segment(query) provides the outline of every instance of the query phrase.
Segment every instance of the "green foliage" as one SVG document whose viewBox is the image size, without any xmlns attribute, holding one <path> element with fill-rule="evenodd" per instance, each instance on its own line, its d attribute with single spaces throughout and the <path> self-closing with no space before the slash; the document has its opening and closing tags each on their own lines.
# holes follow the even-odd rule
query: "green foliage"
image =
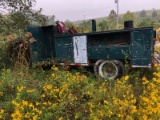
<svg viewBox="0 0 160 120">
<path fill-rule="evenodd" d="M 0 55 L 0 69 L 9 68 L 11 64 L 10 65 L 10 61 L 7 54 L 7 46 L 5 42 L 6 41 L 0 41 L 0 52 L 1 50 Z"/>
<path fill-rule="evenodd" d="M 142 10 L 139 15 L 139 17 L 146 17 L 146 11 L 144 10 Z"/>
<path fill-rule="evenodd" d="M 68 20 L 67 21 L 66 19 L 65 24 L 68 29 L 73 27 L 74 25 L 75 27 L 74 23 Z"/>
<path fill-rule="evenodd" d="M 154 9 L 152 13 L 152 18 L 153 18 L 157 17 L 158 14 L 157 13 Z"/>
<path fill-rule="evenodd" d="M 38 10 L 33 10 L 33 7 L 36 2 L 35 0 L 14 0 L 10 1 L 6 0 L 1 0 L 0 7 L 0 12 L 1 10 L 0 17 L 0 32 L 3 33 L 7 33 L 21 34 L 25 31 L 26 31 L 27 26 L 31 25 L 32 24 L 36 25 L 34 24 L 45 25 L 48 21 L 48 17 L 42 14 L 41 13 L 42 9 Z"/>
<path fill-rule="evenodd" d="M 13 1 L 9 0 L 1 0 L 1 1 L 0 5 L 2 10 L 17 11 L 21 10 L 22 11 L 27 11 L 25 10 L 31 11 L 33 6 L 36 2 L 35 0 L 11 0 Z"/>
<path fill-rule="evenodd" d="M 9 15 L 8 14 L 8 19 L 7 20 L 3 26 L 5 29 L 6 27 L 6 30 L 2 32 L 10 33 L 19 34 L 20 36 L 25 29 L 23 28 L 28 28 L 26 27 L 30 25 L 29 21 L 25 16 L 24 14 L 20 12 L 15 12 L 17 13 L 13 13 Z"/>
<path fill-rule="evenodd" d="M 117 15 L 115 11 L 113 10 L 112 9 L 108 17 L 107 22 L 110 30 L 112 30 L 116 29 L 116 21 Z"/>
<path fill-rule="evenodd" d="M 18 68 L 29 67 L 32 65 L 30 49 L 30 44 L 34 42 L 35 40 L 32 36 L 32 34 L 28 32 L 24 35 L 23 33 L 23 37 L 16 37 L 16 35 L 7 34 L 9 35 L 7 35 L 1 34 L 0 41 L 0 51 L 1 49 L 0 56 L 1 54 L 0 61 L 0 69 L 11 68 L 20 69 Z"/>
<path fill-rule="evenodd" d="M 100 22 L 99 21 L 98 27 L 99 25 L 99 30 L 104 31 L 104 30 L 108 30 L 109 28 L 108 22 L 104 20 Z"/>
<path fill-rule="evenodd" d="M 143 18 L 145 19 L 138 20 L 136 26 L 137 27 L 144 27 L 153 26 L 154 28 L 158 28 L 158 24 L 156 20 L 152 20 L 149 18 Z"/>
<path fill-rule="evenodd" d="M 124 14 L 122 20 L 122 22 L 132 20 L 135 22 L 136 19 L 135 18 L 134 14 L 132 12 L 128 11 L 126 11 L 128 12 Z"/>
<path fill-rule="evenodd" d="M 91 20 L 87 20 L 89 21 L 84 21 L 78 26 L 82 27 L 83 31 L 82 29 L 83 33 L 90 32 L 92 31 L 91 22 Z"/>
<path fill-rule="evenodd" d="M 116 19 L 117 15 L 115 11 L 113 10 L 112 9 L 109 15 L 109 19 L 114 20 Z"/>
<path fill-rule="evenodd" d="M 150 21 L 146 18 L 143 19 L 138 21 L 137 26 L 138 27 L 143 27 L 150 26 Z"/>
<path fill-rule="evenodd" d="M 142 26 L 146 26 L 148 23 L 148 25 L 152 25 L 152 23 L 154 23 L 154 27 L 157 28 L 159 27 L 157 26 L 160 26 L 159 22 L 160 20 L 160 10 L 156 10 L 154 9 L 152 10 L 147 10 L 146 12 L 144 9 L 142 13 L 142 11 L 134 12 L 127 11 L 125 14 L 120 14 L 119 17 L 119 23 L 118 27 L 119 29 L 123 29 L 124 25 L 123 26 L 124 22 L 124 21 L 131 20 L 135 21 L 134 22 L 134 27 Z M 112 9 L 109 15 L 105 17 L 98 18 L 94 19 L 97 21 L 97 30 L 101 30 L 105 29 L 108 30 L 112 30 L 116 29 L 116 12 L 113 10 Z M 107 26 L 106 28 L 102 26 L 105 23 L 101 21 L 106 21 L 106 23 L 108 24 L 108 28 Z M 155 18 L 152 18 L 152 14 L 153 12 L 155 13 L 156 11 L 157 15 Z M 79 22 L 74 22 L 77 23 L 81 28 L 81 24 L 78 24 L 83 21 L 77 21 Z M 144 16 L 146 17 L 140 17 L 140 13 L 141 14 Z M 145 15 L 142 14 L 147 14 Z M 143 22 L 144 19 L 144 24 Z"/>
</svg>

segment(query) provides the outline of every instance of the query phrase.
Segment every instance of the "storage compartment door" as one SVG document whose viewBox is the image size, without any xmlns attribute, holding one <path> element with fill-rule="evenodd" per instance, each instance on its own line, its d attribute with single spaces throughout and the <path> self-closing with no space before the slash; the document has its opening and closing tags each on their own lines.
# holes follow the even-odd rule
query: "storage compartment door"
<svg viewBox="0 0 160 120">
<path fill-rule="evenodd" d="M 132 44 L 131 48 L 132 52 L 132 67 L 151 67 L 151 63 L 152 49 L 152 31 L 150 30 L 142 30 L 144 31 L 140 30 L 142 31 L 134 31 L 132 34 Z"/>
<path fill-rule="evenodd" d="M 74 63 L 87 64 L 88 63 L 87 50 L 87 37 L 85 36 L 74 36 L 73 39 L 74 55 Z"/>
<path fill-rule="evenodd" d="M 72 37 L 56 37 L 55 40 L 56 55 L 56 57 L 58 61 L 59 62 L 64 63 L 68 62 L 66 63 L 73 63 L 73 44 L 72 46 L 73 42 Z"/>
</svg>

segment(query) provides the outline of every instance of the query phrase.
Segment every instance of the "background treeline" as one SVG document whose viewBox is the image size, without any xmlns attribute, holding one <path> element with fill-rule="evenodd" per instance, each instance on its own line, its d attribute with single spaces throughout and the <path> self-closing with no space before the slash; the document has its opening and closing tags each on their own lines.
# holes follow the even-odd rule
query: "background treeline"
<svg viewBox="0 0 160 120">
<path fill-rule="evenodd" d="M 55 19 L 54 12 L 52 16 L 47 16 L 43 14 L 42 13 L 42 8 L 35 10 L 34 7 L 37 1 L 33 0 L 15 0 L 17 1 L 2 0 L 0 4 L 0 35 L 3 36 L 9 33 L 14 33 L 17 35 L 21 35 L 23 31 L 24 33 L 26 30 L 27 26 L 34 25 L 51 25 L 55 24 Z M 118 29 L 122 29 L 124 21 L 131 20 L 135 21 L 134 22 L 134 27 L 139 27 L 152 26 L 156 28 L 160 27 L 160 10 L 153 9 L 151 10 L 143 10 L 136 12 L 127 11 L 126 13 L 122 14 L 119 15 L 119 20 Z M 116 24 L 117 14 L 115 10 L 111 10 L 109 14 L 104 17 L 100 18 L 92 18 L 96 20 L 97 24 L 97 31 L 110 30 L 112 30 L 117 29 Z M 71 28 L 73 25 L 77 30 L 79 32 L 91 32 L 91 20 L 87 20 L 75 21 L 65 20 L 67 21 L 64 21 L 67 27 L 67 28 Z"/>
<path fill-rule="evenodd" d="M 152 27 L 156 28 L 160 27 L 160 10 L 156 10 L 154 9 L 152 10 L 144 10 L 136 12 L 127 11 L 126 13 L 122 14 L 119 15 L 119 20 L 118 29 L 123 29 L 121 28 L 125 27 L 123 25 L 124 21 L 131 20 L 135 21 L 134 22 L 134 27 L 139 27 L 154 26 Z M 113 10 L 111 10 L 109 14 L 105 17 L 99 18 L 95 18 L 95 19 L 97 22 L 97 31 L 110 30 L 112 30 L 117 29 L 116 27 L 117 13 Z M 65 21 L 65 22 L 68 27 L 74 26 L 78 28 L 79 32 L 90 32 L 92 30 L 91 27 L 91 20 L 84 20 L 72 22 L 69 20 Z"/>
</svg>

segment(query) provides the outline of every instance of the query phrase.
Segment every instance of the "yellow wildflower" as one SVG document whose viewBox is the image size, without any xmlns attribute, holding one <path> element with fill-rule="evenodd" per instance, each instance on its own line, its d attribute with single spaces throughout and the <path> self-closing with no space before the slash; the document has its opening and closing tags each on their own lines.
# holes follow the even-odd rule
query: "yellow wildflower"
<svg viewBox="0 0 160 120">
<path fill-rule="evenodd" d="M 18 93 L 19 92 L 20 92 L 26 87 L 22 86 L 17 86 Z"/>
<path fill-rule="evenodd" d="M 131 108 L 131 112 L 132 114 L 136 112 L 137 112 L 137 110 L 136 106 L 133 106 L 132 104 Z"/>
<path fill-rule="evenodd" d="M 149 99 L 146 97 L 142 97 L 142 100 L 147 103 L 149 103 Z"/>
<path fill-rule="evenodd" d="M 54 88 L 54 92 L 59 92 L 59 89 L 57 87 L 55 90 Z"/>
<path fill-rule="evenodd" d="M 41 97 L 45 97 L 45 94 L 42 94 Z"/>
<path fill-rule="evenodd" d="M 55 75 L 56 74 L 52 73 L 52 77 L 55 77 Z"/>
<path fill-rule="evenodd" d="M 45 91 L 50 90 L 52 89 L 52 85 L 49 84 L 49 85 L 44 86 L 43 88 Z"/>
<path fill-rule="evenodd" d="M 39 102 L 36 102 L 36 105 L 39 105 Z"/>
<path fill-rule="evenodd" d="M 34 106 L 31 102 L 29 105 L 29 107 L 35 108 L 34 107 Z"/>
<path fill-rule="evenodd" d="M 42 114 L 42 111 L 40 110 L 37 112 L 40 114 Z"/>
<path fill-rule="evenodd" d="M 59 70 L 58 67 L 53 66 L 52 69 L 52 70 L 57 71 Z"/>
<path fill-rule="evenodd" d="M 147 80 L 141 83 L 144 85 L 149 83 L 149 81 Z"/>
<path fill-rule="evenodd" d="M 0 96 L 3 96 L 3 92 L 0 92 Z"/>
<path fill-rule="evenodd" d="M 104 100 L 104 104 L 106 104 L 107 106 L 108 102 L 107 100 L 106 100 Z"/>
<path fill-rule="evenodd" d="M 4 117 L 1 115 L 5 112 L 4 111 L 2 108 L 0 111 L 0 119 Z"/>
<path fill-rule="evenodd" d="M 45 87 L 49 90 L 51 90 L 52 89 L 52 85 L 48 85 Z"/>
<path fill-rule="evenodd" d="M 149 118 L 145 115 L 144 114 L 142 118 L 144 119 L 142 120 L 147 120 Z"/>
<path fill-rule="evenodd" d="M 129 76 L 125 76 L 124 79 L 126 82 L 129 78 Z"/>
<path fill-rule="evenodd" d="M 34 89 L 32 89 L 28 90 L 25 92 L 30 93 L 34 92 Z"/>
<path fill-rule="evenodd" d="M 52 106 L 53 108 L 57 106 L 57 103 L 53 103 Z"/>
<path fill-rule="evenodd" d="M 4 111 L 2 108 L 0 111 L 1 114 L 5 112 Z"/>
<path fill-rule="evenodd" d="M 33 120 L 37 120 L 37 116 L 38 117 L 36 114 L 34 117 L 33 115 Z"/>
<path fill-rule="evenodd" d="M 63 120 L 63 118 L 61 117 L 57 120 Z"/>
<path fill-rule="evenodd" d="M 28 105 L 28 101 L 22 100 L 22 104 L 26 106 Z"/>
<path fill-rule="evenodd" d="M 11 116 L 14 120 L 15 118 L 18 119 L 22 118 L 22 115 L 18 109 L 16 109 L 14 113 L 11 114 Z"/>
<path fill-rule="evenodd" d="M 42 103 L 43 105 L 47 105 L 47 103 L 45 102 Z"/>
</svg>

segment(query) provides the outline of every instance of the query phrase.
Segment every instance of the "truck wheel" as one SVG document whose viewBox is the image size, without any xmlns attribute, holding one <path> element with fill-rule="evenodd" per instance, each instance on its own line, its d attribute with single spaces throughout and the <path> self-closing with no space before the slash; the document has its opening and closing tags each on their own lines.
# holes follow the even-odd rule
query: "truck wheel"
<svg viewBox="0 0 160 120">
<path fill-rule="evenodd" d="M 97 60 L 94 66 L 94 73 L 97 78 L 99 75 L 99 65 L 105 60 Z"/>
<path fill-rule="evenodd" d="M 117 66 L 119 70 L 118 77 L 122 77 L 124 75 L 125 71 L 125 69 L 123 63 L 119 60 L 113 60 L 113 61 Z"/>
<path fill-rule="evenodd" d="M 99 74 L 102 78 L 106 78 L 110 80 L 115 79 L 117 76 L 118 78 L 119 71 L 118 67 L 115 63 L 114 61 L 110 61 L 106 60 L 104 61 L 99 65 L 99 69 L 97 70 L 99 70 Z"/>
</svg>

